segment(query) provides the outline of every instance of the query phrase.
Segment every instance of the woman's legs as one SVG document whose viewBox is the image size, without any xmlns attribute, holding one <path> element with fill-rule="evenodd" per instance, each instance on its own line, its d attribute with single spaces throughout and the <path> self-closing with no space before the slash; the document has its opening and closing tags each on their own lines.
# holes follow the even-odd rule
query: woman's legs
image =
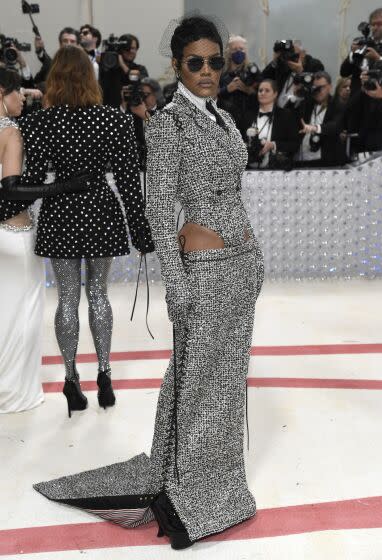
<svg viewBox="0 0 382 560">
<path fill-rule="evenodd" d="M 86 270 L 86 293 L 89 304 L 89 324 L 93 339 L 99 363 L 99 371 L 110 371 L 110 367 L 109 358 L 110 354 L 113 319 L 112 311 L 108 297 L 107 290 L 107 281 L 112 261 L 111 257 L 106 258 L 89 258 L 85 260 Z"/>
<path fill-rule="evenodd" d="M 64 360 L 65 368 L 65 379 L 72 380 L 77 378 L 75 360 L 77 351 L 79 332 L 79 325 L 78 308 L 80 300 L 81 290 L 81 259 L 51 259 L 52 267 L 56 278 L 58 293 L 58 305 L 55 317 L 55 328 L 58 344 Z"/>
</svg>

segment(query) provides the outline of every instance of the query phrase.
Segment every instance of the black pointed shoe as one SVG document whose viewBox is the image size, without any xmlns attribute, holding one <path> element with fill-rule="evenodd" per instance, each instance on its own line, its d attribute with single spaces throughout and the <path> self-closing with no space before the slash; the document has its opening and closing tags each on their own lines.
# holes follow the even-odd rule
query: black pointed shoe
<svg viewBox="0 0 382 560">
<path fill-rule="evenodd" d="M 195 541 L 191 541 L 185 528 L 179 517 L 165 493 L 163 491 L 154 501 L 151 505 L 155 518 L 159 526 L 158 537 L 165 535 L 170 539 L 171 547 L 176 550 L 186 549 L 193 545 Z"/>
</svg>

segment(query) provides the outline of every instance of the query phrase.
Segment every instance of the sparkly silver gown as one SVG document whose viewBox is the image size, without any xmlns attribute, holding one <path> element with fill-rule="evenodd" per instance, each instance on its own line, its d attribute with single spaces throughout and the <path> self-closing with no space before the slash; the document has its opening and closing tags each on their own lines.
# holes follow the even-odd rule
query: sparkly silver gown
<svg viewBox="0 0 382 560">
<path fill-rule="evenodd" d="M 36 485 L 36 489 L 51 499 L 80 507 L 125 526 L 132 526 L 152 519 L 150 504 L 152 497 L 164 490 L 193 541 L 221 531 L 255 515 L 256 503 L 247 486 L 243 453 L 246 382 L 253 326 L 255 303 L 263 281 L 262 253 L 254 236 L 241 199 L 241 176 L 247 161 L 246 149 L 232 119 L 226 112 L 218 110 L 225 127 L 218 126 L 195 102 L 181 86 L 172 103 L 153 116 L 147 130 L 148 160 L 148 205 L 146 210 L 160 261 L 169 313 L 175 320 L 175 349 L 160 390 L 151 455 L 142 454 L 126 462 Z M 186 222 L 194 222 L 215 230 L 224 240 L 225 248 L 185 253 L 182 259 L 177 241 L 174 209 L 176 200 L 182 204 Z M 188 309 L 182 316 L 178 309 Z M 250 236 L 245 242 L 245 230 Z"/>
</svg>

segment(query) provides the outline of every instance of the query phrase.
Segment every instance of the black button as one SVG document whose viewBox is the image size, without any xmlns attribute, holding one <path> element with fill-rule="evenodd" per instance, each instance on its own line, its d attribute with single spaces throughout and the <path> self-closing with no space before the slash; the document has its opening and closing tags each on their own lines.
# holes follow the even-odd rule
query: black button
<svg viewBox="0 0 382 560">
<path fill-rule="evenodd" d="M 223 191 L 220 189 L 219 188 L 216 192 L 216 194 L 220 196 L 221 195 Z"/>
</svg>

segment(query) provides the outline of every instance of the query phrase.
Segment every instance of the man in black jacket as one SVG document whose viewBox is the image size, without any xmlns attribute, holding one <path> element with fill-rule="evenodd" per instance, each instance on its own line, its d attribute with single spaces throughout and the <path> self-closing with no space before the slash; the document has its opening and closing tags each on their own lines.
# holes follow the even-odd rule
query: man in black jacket
<svg viewBox="0 0 382 560">
<path fill-rule="evenodd" d="M 279 91 L 279 95 L 277 103 L 279 107 L 285 107 L 292 92 L 293 88 L 293 80 L 295 75 L 304 72 L 308 72 L 315 73 L 324 70 L 324 66 L 321 61 L 312 57 L 311 55 L 307 54 L 300 41 L 293 41 L 294 51 L 298 57 L 297 62 L 289 61 L 284 61 L 280 52 L 275 52 L 272 62 L 266 67 L 262 73 L 262 78 L 275 80 Z"/>
<path fill-rule="evenodd" d="M 42 64 L 40 71 L 35 75 L 34 82 L 37 84 L 41 84 L 45 82 L 51 66 L 52 60 L 46 51 L 44 43 L 41 37 L 36 36 L 35 41 L 35 48 L 36 54 L 38 58 Z M 59 48 L 67 45 L 79 45 L 80 41 L 80 35 L 78 31 L 71 27 L 65 27 L 60 31 L 58 39 L 59 43 Z"/>
<path fill-rule="evenodd" d="M 296 117 L 300 122 L 300 132 L 301 138 L 300 149 L 296 158 L 296 164 L 303 167 L 310 166 L 314 167 L 321 166 L 339 166 L 346 163 L 345 146 L 340 137 L 343 126 L 344 114 L 333 101 L 331 94 L 332 88 L 331 76 L 326 72 L 322 71 L 315 74 L 313 93 L 311 97 L 298 106 L 295 113 Z"/>
<path fill-rule="evenodd" d="M 382 151 L 382 88 L 376 79 L 375 84 L 375 89 L 370 90 L 363 88 L 356 92 L 350 100 L 346 113 L 346 122 L 345 126 L 350 133 L 358 134 L 358 138 L 354 139 L 353 146 L 353 151 L 358 152 L 367 152 Z M 365 82 L 368 78 L 368 72 L 361 73 L 361 83 Z"/>
<path fill-rule="evenodd" d="M 357 42 L 352 42 L 351 50 L 347 58 L 343 62 L 340 69 L 340 73 L 342 77 L 347 77 L 351 76 L 352 80 L 351 85 L 351 96 L 360 91 L 361 87 L 361 83 L 360 76 L 363 69 L 371 68 L 374 64 L 382 59 L 382 7 L 372 12 L 369 17 L 369 22 L 371 30 L 371 37 L 377 45 L 377 50 L 373 48 L 368 48 L 365 55 L 365 58 L 362 64 L 357 63 L 357 60 L 354 60 L 354 52 L 361 48 Z"/>
</svg>

